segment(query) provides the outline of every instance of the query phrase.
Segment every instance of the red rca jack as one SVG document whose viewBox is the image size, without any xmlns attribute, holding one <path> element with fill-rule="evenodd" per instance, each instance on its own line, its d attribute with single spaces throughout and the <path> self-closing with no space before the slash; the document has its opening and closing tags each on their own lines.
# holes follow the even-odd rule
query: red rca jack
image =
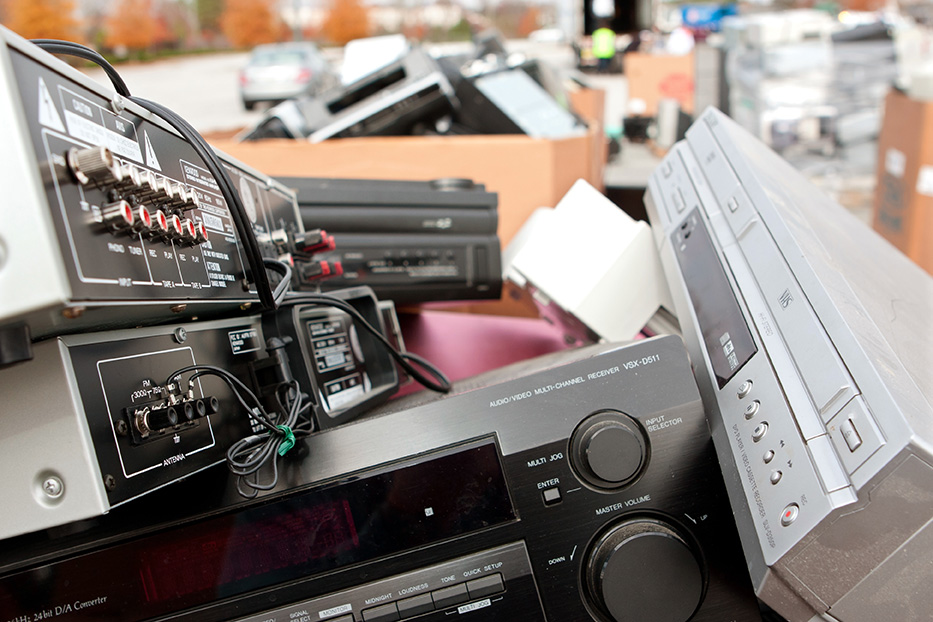
<svg viewBox="0 0 933 622">
<path fill-rule="evenodd" d="M 184 239 L 185 235 L 184 227 L 179 216 L 174 214 L 169 217 L 169 236 L 171 239 L 180 241 Z"/>
<path fill-rule="evenodd" d="M 192 246 L 198 243 L 198 231 L 194 222 L 189 219 L 182 220 L 182 226 L 184 234 L 180 241 L 183 244 L 187 246 Z"/>
<path fill-rule="evenodd" d="M 203 222 L 198 222 L 196 226 L 196 233 L 197 231 L 196 240 L 197 244 L 202 244 L 208 241 L 209 237 L 208 232 Z"/>
<path fill-rule="evenodd" d="M 126 200 L 120 200 L 113 203 L 103 206 L 100 213 L 101 218 L 97 225 L 102 230 L 117 234 L 127 232 L 132 232 L 135 220 L 134 211 L 131 205 Z"/>
<path fill-rule="evenodd" d="M 152 227 L 153 221 L 151 214 L 145 206 L 140 205 L 135 208 L 135 218 L 131 228 L 135 232 L 143 234 L 148 234 Z"/>
<path fill-rule="evenodd" d="M 157 211 L 153 214 L 152 223 L 149 233 L 150 239 L 160 239 L 165 240 L 170 238 L 171 231 L 168 218 L 162 210 L 155 210 Z"/>
</svg>

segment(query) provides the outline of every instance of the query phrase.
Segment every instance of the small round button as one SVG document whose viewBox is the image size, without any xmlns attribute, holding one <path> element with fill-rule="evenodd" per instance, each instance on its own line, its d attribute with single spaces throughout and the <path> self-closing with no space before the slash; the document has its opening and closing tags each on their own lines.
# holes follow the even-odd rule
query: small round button
<svg viewBox="0 0 933 622">
<path fill-rule="evenodd" d="M 750 380 L 745 380 L 740 386 L 737 393 L 737 398 L 741 399 L 745 398 L 750 392 L 754 383 Z"/>
<path fill-rule="evenodd" d="M 762 422 L 752 431 L 752 438 L 754 442 L 758 442 L 767 434 L 769 427 L 768 422 Z"/>
<path fill-rule="evenodd" d="M 781 524 L 784 526 L 788 526 L 792 524 L 797 518 L 799 514 L 799 507 L 796 503 L 792 503 L 785 507 L 781 517 Z"/>
<path fill-rule="evenodd" d="M 770 477 L 770 481 L 773 486 L 777 484 L 781 481 L 783 473 L 779 470 L 771 471 Z"/>
<path fill-rule="evenodd" d="M 760 408 L 760 403 L 758 400 L 754 400 L 747 405 L 744 412 L 745 419 L 752 419 L 758 412 Z"/>
<path fill-rule="evenodd" d="M 764 453 L 763 458 L 764 463 L 767 464 L 771 462 L 775 456 L 775 452 L 773 450 L 769 450 Z"/>
</svg>

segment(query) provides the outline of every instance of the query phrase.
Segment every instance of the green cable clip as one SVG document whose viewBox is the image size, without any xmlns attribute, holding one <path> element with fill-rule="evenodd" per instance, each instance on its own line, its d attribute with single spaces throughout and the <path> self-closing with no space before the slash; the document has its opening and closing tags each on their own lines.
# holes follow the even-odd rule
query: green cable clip
<svg viewBox="0 0 933 622">
<path fill-rule="evenodd" d="M 296 439 L 292 430 L 287 425 L 280 425 L 276 427 L 283 432 L 284 438 L 278 448 L 278 454 L 283 457 L 289 450 L 293 448 L 296 443 Z"/>
</svg>

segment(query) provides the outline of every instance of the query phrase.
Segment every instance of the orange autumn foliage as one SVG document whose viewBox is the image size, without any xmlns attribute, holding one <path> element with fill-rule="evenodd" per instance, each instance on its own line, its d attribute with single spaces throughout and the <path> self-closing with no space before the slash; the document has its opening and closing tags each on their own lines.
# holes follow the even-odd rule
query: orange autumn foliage
<svg viewBox="0 0 933 622">
<path fill-rule="evenodd" d="M 222 32 L 234 47 L 248 47 L 280 40 L 283 32 L 282 25 L 273 9 L 272 1 L 268 0 L 226 0 L 224 8 L 219 20 Z"/>
<path fill-rule="evenodd" d="M 326 40 L 334 44 L 343 45 L 352 40 L 370 36 L 371 31 L 368 10 L 359 0 L 332 0 L 330 8 L 322 26 L 322 33 Z"/>
<path fill-rule="evenodd" d="M 79 23 L 75 16 L 75 0 L 5 0 L 3 13 L 4 25 L 27 39 L 38 38 L 62 39 L 71 41 L 80 40 Z"/>
<path fill-rule="evenodd" d="M 153 15 L 151 0 L 120 0 L 112 10 L 106 21 L 106 31 L 105 44 L 112 48 L 123 48 L 127 50 L 145 50 L 159 42 L 160 30 L 159 25 Z"/>
</svg>

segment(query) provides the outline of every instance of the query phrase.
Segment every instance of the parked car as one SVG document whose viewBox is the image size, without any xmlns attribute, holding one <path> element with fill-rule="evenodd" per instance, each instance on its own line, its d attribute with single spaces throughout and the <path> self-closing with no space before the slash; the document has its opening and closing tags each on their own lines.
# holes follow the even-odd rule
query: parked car
<svg viewBox="0 0 933 622">
<path fill-rule="evenodd" d="M 275 103 L 303 95 L 314 95 L 338 83 L 337 74 L 317 46 L 309 42 L 291 42 L 257 46 L 253 51 L 249 61 L 239 74 L 240 92 L 244 107 L 248 110 L 253 109 L 256 103 L 263 102 Z"/>
</svg>

